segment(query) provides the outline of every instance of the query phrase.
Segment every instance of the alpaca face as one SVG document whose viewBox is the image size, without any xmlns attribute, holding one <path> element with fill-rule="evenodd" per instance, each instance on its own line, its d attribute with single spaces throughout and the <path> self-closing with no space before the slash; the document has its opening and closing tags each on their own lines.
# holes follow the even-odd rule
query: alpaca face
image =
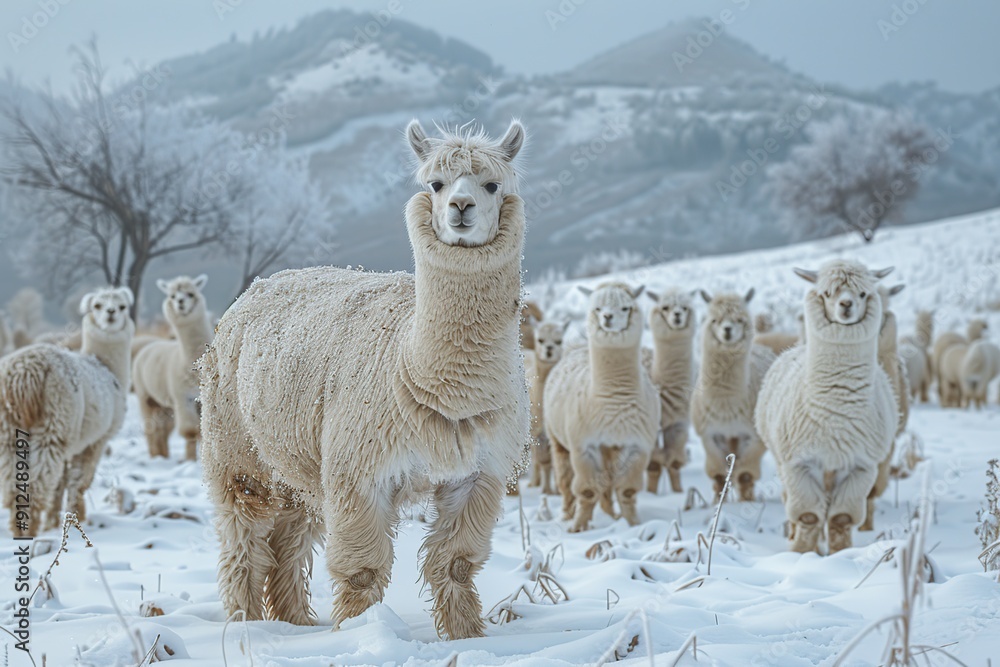
<svg viewBox="0 0 1000 667">
<path fill-rule="evenodd" d="M 116 333 L 122 331 L 128 327 L 130 320 L 129 309 L 133 302 L 132 291 L 128 287 L 103 289 L 86 295 L 83 299 L 80 307 L 81 313 L 85 318 L 89 318 L 98 329 L 108 333 Z"/>
<path fill-rule="evenodd" d="M 194 279 L 184 276 L 178 277 L 170 281 L 158 280 L 156 285 L 167 297 L 164 308 L 170 308 L 176 315 L 185 316 L 191 313 L 204 299 L 201 290 L 207 282 L 207 277 L 203 274 Z"/>
<path fill-rule="evenodd" d="M 407 129 L 407 136 L 412 150 L 420 162 L 417 176 L 432 197 L 432 223 L 435 234 L 442 243 L 454 246 L 475 247 L 489 244 L 498 234 L 501 205 L 506 194 L 517 192 L 517 179 L 513 165 L 514 159 L 522 147 L 525 135 L 523 127 L 517 121 L 513 122 L 504 137 L 497 143 L 481 132 L 466 131 L 460 134 L 450 134 L 442 138 L 428 138 L 417 121 L 413 121 Z"/>
<path fill-rule="evenodd" d="M 543 322 L 536 328 L 534 333 L 535 343 L 535 353 L 538 358 L 549 363 L 557 363 L 561 357 L 564 333 L 569 323 L 561 324 L 550 322 Z"/>
<path fill-rule="evenodd" d="M 673 331 L 681 331 L 689 328 L 693 321 L 693 310 L 689 294 L 673 289 L 658 296 L 647 292 L 656 304 L 650 315 L 650 327 L 655 337 L 659 333 L 665 333 Z"/>
<path fill-rule="evenodd" d="M 588 332 L 591 336 L 591 341 L 596 342 L 599 338 L 602 345 L 630 345 L 641 337 L 641 321 L 638 315 L 638 308 L 635 299 L 643 292 L 644 286 L 633 290 L 622 284 L 611 283 L 602 285 L 593 291 L 580 287 L 581 292 L 589 296 Z"/>
<path fill-rule="evenodd" d="M 742 347 L 750 338 L 753 332 L 750 315 L 747 305 L 755 295 L 752 287 L 743 297 L 737 294 L 723 294 L 713 297 L 703 290 L 701 293 L 704 300 L 709 304 L 708 321 L 708 329 L 715 341 L 723 347 Z"/>
<path fill-rule="evenodd" d="M 841 260 L 835 260 L 826 264 L 817 272 L 794 269 L 800 277 L 816 284 L 816 290 L 822 301 L 826 317 L 831 323 L 849 326 L 861 322 L 865 317 L 873 299 L 879 298 L 877 281 L 889 273 L 892 268 L 872 272 L 860 263 Z"/>
</svg>

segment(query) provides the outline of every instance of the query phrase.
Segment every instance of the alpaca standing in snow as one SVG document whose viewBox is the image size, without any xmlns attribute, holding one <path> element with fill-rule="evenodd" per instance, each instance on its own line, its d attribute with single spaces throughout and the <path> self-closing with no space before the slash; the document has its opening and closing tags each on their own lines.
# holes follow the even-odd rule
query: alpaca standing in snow
<svg viewBox="0 0 1000 667">
<path fill-rule="evenodd" d="M 880 366 L 887 376 L 895 398 L 899 417 L 895 434 L 896 438 L 903 433 L 908 423 L 909 411 L 909 386 L 904 363 L 898 352 L 896 315 L 891 311 L 891 297 L 900 292 L 905 286 L 900 284 L 889 289 L 879 284 L 878 289 L 883 311 L 882 324 L 879 332 L 877 348 L 877 357 Z M 893 441 L 886 457 L 879 463 L 876 480 L 868 497 L 866 518 L 859 527 L 859 531 L 870 531 L 874 529 L 874 521 L 875 499 L 883 495 L 888 486 L 890 469 L 895 450 Z"/>
<path fill-rule="evenodd" d="M 929 391 L 933 378 L 931 365 L 930 348 L 933 338 L 933 313 L 925 310 L 918 312 L 914 334 L 901 337 L 898 346 L 900 356 L 904 363 L 912 401 L 919 399 L 923 404 L 929 401 Z"/>
<path fill-rule="evenodd" d="M 600 285 L 595 291 L 578 288 L 591 299 L 587 318 L 588 346 L 569 350 L 548 377 L 543 396 L 545 426 L 553 451 L 557 483 L 563 498 L 563 517 L 575 519 L 570 531 L 577 532 L 588 529 L 595 505 L 599 502 L 607 513 L 613 514 L 613 496 L 617 496 L 622 515 L 632 526 L 639 522 L 636 504 L 651 451 L 655 445 L 660 422 L 660 396 L 640 364 L 640 348 L 643 325 L 636 299 L 643 289 L 632 290 L 619 282 Z"/>
<path fill-rule="evenodd" d="M 647 491 L 657 493 L 663 468 L 667 470 L 672 491 L 682 492 L 680 470 L 687 462 L 686 444 L 688 438 L 693 366 L 693 340 L 696 327 L 696 318 L 689 293 L 678 288 L 670 288 L 659 295 L 646 291 L 647 295 L 656 302 L 648 319 L 654 343 L 652 352 L 644 348 L 642 360 L 645 369 L 659 393 L 661 406 L 660 441 L 652 451 L 647 469 Z"/>
<path fill-rule="evenodd" d="M 959 372 L 961 386 L 962 402 L 967 407 L 974 405 L 978 410 L 986 405 L 989 384 L 1000 374 L 1000 347 L 986 340 L 981 339 L 971 343 L 964 357 Z"/>
<path fill-rule="evenodd" d="M 201 362 L 204 479 L 216 507 L 216 527 L 221 543 L 218 583 L 227 614 L 243 608 L 249 619 L 267 618 L 312 625 L 308 586 L 314 545 L 325 531 L 327 569 L 334 585 L 333 627 L 380 601 L 390 578 L 395 530 L 401 507 L 431 496 L 436 515 L 422 549 L 422 573 L 433 597 L 437 632 L 454 639 L 484 635 L 480 601 L 473 580 L 490 554 L 492 529 L 501 513 L 504 489 L 523 469 L 529 438 L 529 404 L 519 341 L 521 262 L 525 224 L 514 163 L 526 133 L 516 121 L 499 142 L 472 131 L 430 139 L 416 120 L 407 127 L 408 142 L 420 162 L 417 177 L 428 188 L 409 199 L 405 214 L 416 274 L 380 274 L 326 267 L 284 271 L 254 283 L 221 318 L 215 339 Z"/>
<path fill-rule="evenodd" d="M 202 290 L 207 281 L 207 276 L 201 275 L 193 279 L 182 275 L 170 281 L 158 280 L 156 285 L 166 296 L 163 305 L 163 314 L 175 333 L 176 340 L 148 340 L 136 355 L 132 370 L 134 390 L 139 400 L 150 457 L 169 457 L 168 440 L 176 422 L 179 433 L 186 440 L 186 460 L 196 460 L 199 434 L 198 377 L 195 365 L 213 338 Z"/>
<path fill-rule="evenodd" d="M 521 346 L 525 349 L 529 350 L 534 349 L 535 338 L 534 333 L 534 327 L 543 321 L 543 313 L 539 305 L 533 301 L 525 301 L 520 311 L 520 332 Z"/>
<path fill-rule="evenodd" d="M 531 435 L 535 445 L 532 460 L 530 487 L 542 486 L 542 494 L 555 494 L 552 484 L 552 458 L 551 447 L 544 428 L 543 395 L 546 381 L 551 371 L 562 357 L 563 336 L 570 323 L 568 321 L 561 325 L 551 322 L 542 322 L 533 331 L 534 343 L 533 347 L 525 351 L 525 363 L 531 409 Z"/>
<path fill-rule="evenodd" d="M 872 272 L 857 262 L 834 260 L 815 272 L 796 269 L 796 273 L 816 286 L 805 295 L 806 344 L 780 355 L 766 376 L 755 412 L 756 425 L 768 448 L 774 453 L 782 483 L 786 513 L 793 526 L 792 550 L 800 552 L 816 551 L 826 525 L 831 553 L 852 545 L 851 529 L 866 517 L 868 499 L 876 481 L 879 463 L 888 456 L 899 421 L 898 410 L 890 383 L 877 358 L 878 335 L 882 322 L 882 310 L 876 282 L 892 269 Z"/>
<path fill-rule="evenodd" d="M 132 292 L 125 287 L 99 290 L 83 297 L 80 308 L 83 319 L 83 347 L 79 353 L 48 344 L 32 345 L 5 356 L 0 362 L 0 425 L 5 444 L 0 448 L 0 481 L 3 485 L 4 505 L 10 509 L 10 530 L 16 536 L 34 535 L 41 529 L 50 529 L 60 525 L 63 491 L 67 494 L 66 507 L 83 521 L 86 517 L 84 494 L 91 484 L 106 442 L 119 431 L 124 418 L 126 393 L 129 383 L 129 348 L 134 329 L 128 310 L 133 302 Z M 31 499 L 26 531 L 19 526 L 15 510 L 15 464 L 19 459 L 14 445 L 17 430 L 30 432 Z"/>
<path fill-rule="evenodd" d="M 733 478 L 737 481 L 741 500 L 750 501 L 754 499 L 754 487 L 761 474 L 761 460 L 766 450 L 754 426 L 754 412 L 761 383 L 775 356 L 768 348 L 753 345 L 750 315 L 747 306 L 754 294 L 752 287 L 745 295 L 723 294 L 713 297 L 704 291 L 700 292 L 709 309 L 702 335 L 702 359 L 691 407 L 692 421 L 706 452 L 705 470 L 712 482 L 717 495 L 722 492 L 728 467 L 726 456 L 731 453 L 736 456 Z"/>
</svg>

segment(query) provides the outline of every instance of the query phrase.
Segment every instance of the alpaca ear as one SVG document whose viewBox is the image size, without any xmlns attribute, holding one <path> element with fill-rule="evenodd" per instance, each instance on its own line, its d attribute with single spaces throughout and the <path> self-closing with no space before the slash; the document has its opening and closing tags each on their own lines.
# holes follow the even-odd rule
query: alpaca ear
<svg viewBox="0 0 1000 667">
<path fill-rule="evenodd" d="M 526 133 L 523 126 L 518 119 L 513 119 L 507 131 L 504 136 L 500 141 L 499 146 L 508 161 L 512 161 L 520 151 L 525 141 Z"/>
<path fill-rule="evenodd" d="M 703 300 L 707 303 L 711 303 L 712 299 L 712 296 L 706 291 L 702 289 L 698 291 Z"/>
<path fill-rule="evenodd" d="M 816 283 L 818 280 L 818 272 L 799 268 L 792 268 L 795 274 L 807 281 L 811 283 Z"/>
<path fill-rule="evenodd" d="M 159 290 L 165 294 L 169 295 L 170 291 L 169 288 L 169 284 L 166 280 L 162 279 L 157 279 L 156 285 Z"/>
<path fill-rule="evenodd" d="M 885 277 L 891 273 L 895 268 L 891 266 L 886 268 L 872 271 L 872 275 L 877 279 L 881 279 Z"/>
<path fill-rule="evenodd" d="M 745 295 L 744 298 L 744 302 L 747 303 L 751 302 L 755 294 L 755 288 L 751 287 Z"/>
<path fill-rule="evenodd" d="M 647 289 L 645 293 L 652 301 L 657 302 L 659 301 L 659 295 L 656 293 L 648 290 Z"/>
<path fill-rule="evenodd" d="M 193 280 L 194 285 L 200 290 L 204 288 L 207 283 L 208 277 L 206 274 L 201 274 Z"/>
<path fill-rule="evenodd" d="M 899 284 L 889 289 L 889 296 L 893 296 L 901 292 L 905 288 L 905 284 Z"/>
<path fill-rule="evenodd" d="M 594 290 L 592 289 L 581 286 L 578 286 L 577 289 L 584 295 L 588 297 L 592 295 Z"/>
<path fill-rule="evenodd" d="M 118 287 L 116 291 L 124 297 L 129 306 L 134 305 L 134 295 L 131 289 L 126 286 Z"/>
<path fill-rule="evenodd" d="M 94 293 L 88 293 L 82 297 L 79 307 L 79 315 L 86 315 L 89 311 L 94 297 Z"/>
<path fill-rule="evenodd" d="M 637 299 L 642 294 L 645 289 L 645 285 L 641 285 L 635 289 L 630 291 L 630 295 L 631 295 L 633 299 Z"/>
<path fill-rule="evenodd" d="M 565 333 L 568 329 L 572 321 L 567 319 L 562 325 L 562 331 L 565 335 Z"/>
<path fill-rule="evenodd" d="M 407 125 L 406 132 L 407 139 L 412 150 L 416 156 L 421 162 L 425 161 L 430 151 L 430 145 L 425 132 L 418 120 L 414 119 Z"/>
</svg>

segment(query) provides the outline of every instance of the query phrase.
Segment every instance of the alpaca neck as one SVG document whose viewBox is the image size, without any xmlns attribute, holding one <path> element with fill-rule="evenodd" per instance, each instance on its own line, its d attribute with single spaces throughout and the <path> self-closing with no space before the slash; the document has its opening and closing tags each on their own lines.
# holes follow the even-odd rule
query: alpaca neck
<svg viewBox="0 0 1000 667">
<path fill-rule="evenodd" d="M 113 374 L 123 388 L 127 389 L 131 382 L 130 376 L 131 364 L 131 342 L 135 326 L 129 321 L 126 330 L 113 334 L 109 334 L 101 330 L 91 323 L 89 316 L 84 319 L 82 341 L 81 354 L 94 356 Z"/>
<path fill-rule="evenodd" d="M 170 322 L 181 346 L 185 359 L 195 361 L 204 353 L 205 349 L 212 341 L 212 332 L 203 303 L 198 305 L 195 310 L 183 317 L 176 317 Z"/>
<path fill-rule="evenodd" d="M 666 382 L 673 384 L 681 383 L 686 384 L 690 382 L 692 370 L 691 357 L 691 343 L 692 339 L 689 330 L 672 335 L 654 338 L 654 351 L 652 369 L 653 381 L 659 384 Z"/>
<path fill-rule="evenodd" d="M 540 404 L 542 399 L 545 384 L 550 373 L 558 362 L 553 362 L 542 360 L 536 354 L 534 366 L 534 379 L 531 385 L 531 401 Z"/>
<path fill-rule="evenodd" d="M 521 279 L 521 255 L 523 243 L 523 206 L 518 199 L 502 212 L 497 235 L 490 244 L 473 248 L 445 245 L 438 240 L 429 221 L 430 204 L 423 202 L 422 193 L 412 198 L 407 208 L 407 223 L 415 258 L 415 308 L 411 331 L 404 344 L 402 374 L 417 401 L 434 409 L 450 419 L 463 419 L 506 407 L 512 399 L 511 392 L 497 391 L 498 383 L 513 377 L 520 365 L 518 361 Z"/>
<path fill-rule="evenodd" d="M 592 390 L 596 395 L 611 394 L 619 394 L 638 391 L 640 378 L 640 349 L 639 345 L 627 347 L 603 347 L 591 344 L 589 349 L 592 385 Z"/>
<path fill-rule="evenodd" d="M 705 388 L 717 395 L 726 395 L 742 393 L 747 384 L 749 373 L 749 364 L 750 358 L 748 346 L 744 346 L 729 348 L 722 348 L 706 340 L 703 347 L 702 364 L 702 376 L 709 380 L 705 384 Z"/>
</svg>

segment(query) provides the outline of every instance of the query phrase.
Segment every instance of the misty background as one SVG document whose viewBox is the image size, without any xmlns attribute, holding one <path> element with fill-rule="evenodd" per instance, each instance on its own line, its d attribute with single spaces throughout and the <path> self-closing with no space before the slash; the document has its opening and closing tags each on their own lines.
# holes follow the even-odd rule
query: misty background
<svg viewBox="0 0 1000 667">
<path fill-rule="evenodd" d="M 449 0 L 425 4 L 411 0 L 328 2 L 305 0 L 289 5 L 243 1 L 16 0 L 3 4 L 0 62 L 9 76 L 0 87 L 0 102 L 32 105 L 49 93 L 67 101 L 77 82 L 75 48 L 96 37 L 111 99 L 184 110 L 305 163 L 327 215 L 306 215 L 301 230 L 308 239 L 262 268 L 263 275 L 287 266 L 330 263 L 386 270 L 412 266 L 400 211 L 414 189 L 402 129 L 410 118 L 456 125 L 476 120 L 496 135 L 518 116 L 530 131 L 523 191 L 530 224 L 525 260 L 529 280 L 544 276 L 581 275 L 684 257 L 771 246 L 847 230 L 797 223 L 768 190 L 768 168 L 790 160 L 796 147 L 820 141 L 823 125 L 841 117 L 907 117 L 922 125 L 929 137 L 945 137 L 933 162 L 920 163 L 919 183 L 884 224 L 906 224 L 1000 206 L 1000 71 L 995 29 L 1000 23 L 1000 5 L 991 2 L 877 1 L 769 2 L 746 0 L 610 3 L 593 0 L 513 1 L 490 7 Z M 150 259 L 140 315 L 152 318 L 159 308 L 154 278 L 208 272 L 210 303 L 220 314 L 245 282 L 229 245 L 220 244 Z M 54 233 L 47 244 L 37 237 L 41 222 L 6 204 L 0 210 L 4 262 L 0 269 L 0 305 L 24 285 L 39 286 L 38 257 L 58 258 L 74 240 Z M 57 320 L 72 289 L 48 285 L 47 312 Z M 103 282 L 97 271 L 80 279 L 82 289 Z"/>
</svg>

